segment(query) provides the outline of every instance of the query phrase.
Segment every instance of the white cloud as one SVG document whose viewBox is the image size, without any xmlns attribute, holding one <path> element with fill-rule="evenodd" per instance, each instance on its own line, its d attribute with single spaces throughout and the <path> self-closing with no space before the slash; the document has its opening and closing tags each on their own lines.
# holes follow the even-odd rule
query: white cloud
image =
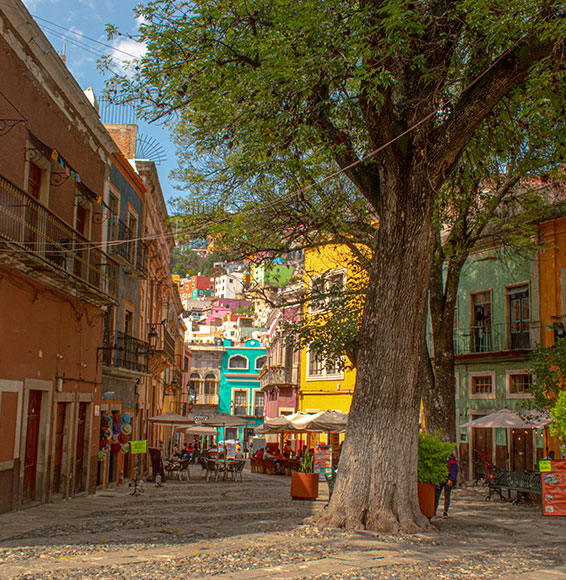
<svg viewBox="0 0 566 580">
<path fill-rule="evenodd" d="M 112 42 L 113 50 L 111 55 L 116 63 L 121 63 L 122 68 L 130 72 L 140 58 L 144 56 L 147 51 L 147 47 L 144 43 L 140 43 L 130 38 L 124 37 L 119 37 Z"/>
</svg>

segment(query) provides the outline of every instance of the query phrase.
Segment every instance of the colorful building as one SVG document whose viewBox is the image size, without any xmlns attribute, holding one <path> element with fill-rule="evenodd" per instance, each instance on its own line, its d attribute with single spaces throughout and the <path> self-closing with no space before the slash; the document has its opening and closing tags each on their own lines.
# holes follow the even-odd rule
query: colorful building
<svg viewBox="0 0 566 580">
<path fill-rule="evenodd" d="M 456 425 L 482 417 L 492 410 L 520 408 L 521 401 L 530 398 L 529 389 L 531 378 L 529 372 L 531 351 L 542 336 L 539 315 L 539 287 L 536 281 L 537 264 L 529 256 L 519 252 L 511 253 L 492 247 L 472 255 L 467 261 L 461 274 L 455 320 Z M 460 462 L 463 473 L 469 478 L 475 477 L 474 464 L 479 457 L 475 450 L 489 456 L 492 462 L 501 468 L 522 468 L 532 470 L 543 455 L 543 443 L 542 432 L 520 430 L 456 428 L 459 434 Z"/>
<path fill-rule="evenodd" d="M 298 410 L 310 413 L 333 409 L 349 413 L 355 382 L 356 373 L 346 356 L 336 361 L 328 361 L 308 349 L 302 349 L 300 361 L 300 385 Z M 353 269 L 351 253 L 346 247 L 328 244 L 324 246 L 305 250 L 305 284 L 307 292 L 327 297 L 309 301 L 304 308 L 304 317 L 319 315 L 323 316 L 331 300 L 338 299 L 332 297 L 332 290 L 342 290 L 359 283 L 360 277 Z"/>
<path fill-rule="evenodd" d="M 242 427 L 224 428 L 221 438 L 238 440 L 246 446 L 254 434 L 253 428 L 262 424 L 264 415 L 264 394 L 261 389 L 259 378 L 261 372 L 266 363 L 266 350 L 257 339 L 249 339 L 244 342 L 236 342 L 225 339 L 223 342 L 224 352 L 222 356 L 219 396 L 219 412 L 250 419 L 247 425 Z"/>
</svg>

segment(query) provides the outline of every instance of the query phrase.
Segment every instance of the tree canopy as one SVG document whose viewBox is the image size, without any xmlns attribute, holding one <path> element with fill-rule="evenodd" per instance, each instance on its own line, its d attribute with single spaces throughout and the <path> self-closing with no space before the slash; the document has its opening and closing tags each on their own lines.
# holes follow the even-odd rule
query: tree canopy
<svg viewBox="0 0 566 580">
<path fill-rule="evenodd" d="M 416 490 L 417 436 L 420 390 L 416 372 L 423 339 L 427 295 L 435 245 L 434 209 L 442 188 L 476 132 L 505 96 L 535 74 L 550 99 L 553 79 L 563 66 L 561 47 L 565 27 L 563 2 L 524 0 L 423 0 L 340 0 L 261 0 L 251 3 L 240 0 L 159 0 L 139 8 L 141 38 L 149 48 L 133 74 L 114 78 L 109 87 L 110 95 L 135 100 L 148 119 L 166 119 L 174 127 L 182 154 L 180 176 L 190 180 L 192 196 L 215 206 L 220 221 L 250 214 L 254 203 L 282 207 L 312 186 L 323 167 L 337 167 L 316 184 L 324 185 L 339 175 L 350 180 L 352 199 L 339 208 L 330 201 L 326 214 L 367 204 L 379 217 L 379 227 L 366 243 L 375 250 L 368 268 L 368 289 L 355 349 L 357 380 L 335 490 L 324 520 L 329 524 L 383 530 L 424 528 L 428 524 L 419 511 Z"/>
</svg>

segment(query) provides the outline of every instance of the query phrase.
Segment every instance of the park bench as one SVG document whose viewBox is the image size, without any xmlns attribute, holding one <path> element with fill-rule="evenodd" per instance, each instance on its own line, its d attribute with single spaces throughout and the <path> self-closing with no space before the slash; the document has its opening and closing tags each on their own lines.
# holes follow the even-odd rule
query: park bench
<svg viewBox="0 0 566 580">
<path fill-rule="evenodd" d="M 502 500 L 506 499 L 503 495 L 504 490 L 509 491 L 509 498 L 512 491 L 516 491 L 517 495 L 513 502 L 514 504 L 519 502 L 523 498 L 530 501 L 530 494 L 542 494 L 542 484 L 540 472 L 528 472 L 519 468 L 512 472 L 500 469 L 494 466 L 493 469 L 493 477 L 487 478 L 486 482 L 489 488 L 489 493 L 485 500 L 490 500 L 493 494 L 498 494 Z"/>
</svg>

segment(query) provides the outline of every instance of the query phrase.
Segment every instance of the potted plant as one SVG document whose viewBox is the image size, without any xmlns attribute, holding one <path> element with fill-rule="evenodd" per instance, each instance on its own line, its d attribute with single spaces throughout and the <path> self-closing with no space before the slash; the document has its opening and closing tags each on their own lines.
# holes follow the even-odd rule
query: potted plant
<svg viewBox="0 0 566 580">
<path fill-rule="evenodd" d="M 307 451 L 306 451 L 300 462 L 298 472 L 292 472 L 291 477 L 291 497 L 295 499 L 316 499 L 318 496 L 318 474 L 313 472 L 313 455 Z"/>
<path fill-rule="evenodd" d="M 448 477 L 447 460 L 455 445 L 454 443 L 441 440 L 438 434 L 428 434 L 420 431 L 418 441 L 419 445 L 418 450 L 418 498 L 421 511 L 426 517 L 430 518 L 434 516 L 435 500 L 435 485 L 439 485 L 446 481 Z"/>
</svg>

